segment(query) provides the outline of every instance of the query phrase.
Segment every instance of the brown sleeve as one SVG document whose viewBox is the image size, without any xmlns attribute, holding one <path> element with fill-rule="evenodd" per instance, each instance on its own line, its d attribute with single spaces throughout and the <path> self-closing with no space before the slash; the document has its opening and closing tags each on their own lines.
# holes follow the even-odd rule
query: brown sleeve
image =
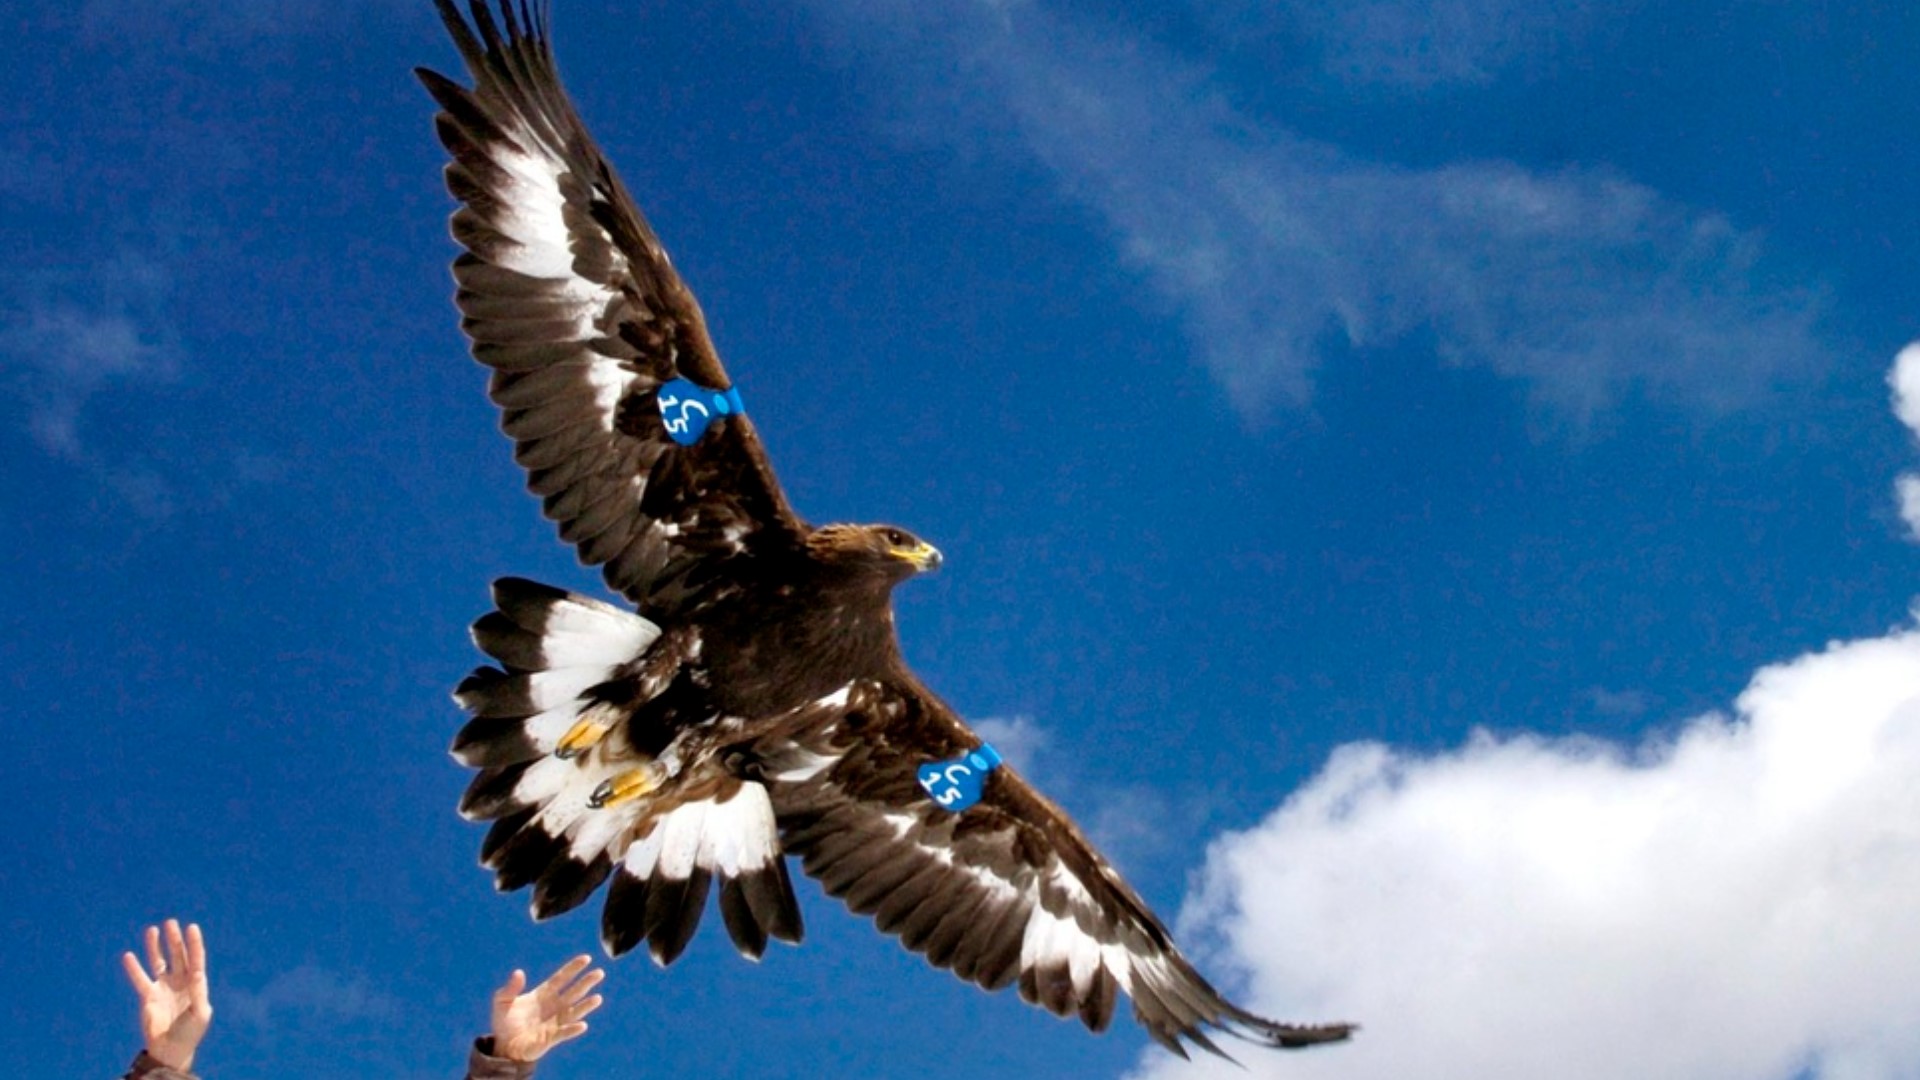
<svg viewBox="0 0 1920 1080">
<path fill-rule="evenodd" d="M 133 1061 L 123 1080 L 199 1080 L 195 1074 L 177 1070 L 165 1065 L 142 1049 Z"/>
<path fill-rule="evenodd" d="M 521 1062 L 493 1056 L 493 1038 L 489 1035 L 475 1039 L 470 1053 L 467 1080 L 530 1080 L 535 1071 L 535 1062 Z"/>
</svg>

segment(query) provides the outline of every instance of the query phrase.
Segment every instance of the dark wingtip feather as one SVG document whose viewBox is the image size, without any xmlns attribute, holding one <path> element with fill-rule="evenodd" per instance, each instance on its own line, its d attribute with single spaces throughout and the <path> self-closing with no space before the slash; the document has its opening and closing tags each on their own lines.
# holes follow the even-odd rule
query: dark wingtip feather
<svg viewBox="0 0 1920 1080">
<path fill-rule="evenodd" d="M 632 950 L 644 938 L 644 921 L 650 889 L 647 881 L 622 870 L 614 875 L 602 910 L 601 933 L 602 948 L 610 958 L 617 958 Z"/>
<path fill-rule="evenodd" d="M 1148 1026 L 1147 1029 L 1150 1036 L 1159 1044 L 1184 1060 L 1191 1060 L 1190 1056 L 1184 1047 L 1174 1035 L 1153 1026 Z"/>
<path fill-rule="evenodd" d="M 522 807 L 514 796 L 514 790 L 525 768 L 525 763 L 481 769 L 463 794 L 458 809 L 461 816 L 472 821 L 492 820 Z"/>
<path fill-rule="evenodd" d="M 696 931 L 704 909 L 710 883 L 710 873 L 705 867 L 695 867 L 685 881 L 670 879 L 657 881 L 647 907 L 648 937 L 649 951 L 654 961 L 663 968 L 669 966 L 682 955 Z"/>
<path fill-rule="evenodd" d="M 434 0 L 436 8 L 470 71 L 477 79 L 484 67 L 484 52 L 452 0 Z"/>
<path fill-rule="evenodd" d="M 542 756 L 542 751 L 526 733 L 524 719 L 515 717 L 479 717 L 469 721 L 457 734 L 449 749 L 450 755 L 462 765 L 475 768 L 503 766 L 530 762 Z"/>
<path fill-rule="evenodd" d="M 497 579 L 492 583 L 491 594 L 495 606 L 528 630 L 537 632 L 544 629 L 546 610 L 551 603 L 567 599 L 569 595 L 565 590 L 525 578 L 509 576 Z M 537 619 L 531 624 L 525 619 Z"/>
<path fill-rule="evenodd" d="M 1265 1018 L 1230 1003 L 1224 1003 L 1223 1017 L 1216 1023 L 1223 1031 L 1247 1041 L 1276 1048 L 1296 1049 L 1348 1040 L 1361 1027 L 1357 1023 L 1335 1022 L 1319 1024 L 1286 1024 Z"/>
<path fill-rule="evenodd" d="M 499 850 L 496 857 L 496 888 L 501 892 L 512 892 L 535 882 L 557 861 L 564 857 L 565 839 L 551 835 L 537 825 L 530 824 L 522 829 Z"/>
<path fill-rule="evenodd" d="M 482 666 L 473 670 L 453 691 L 453 698 L 460 707 L 476 718 L 505 718 L 524 719 L 537 712 L 530 697 L 530 685 L 526 673 L 512 674 L 491 666 Z"/>
<path fill-rule="evenodd" d="M 501 850 L 512 837 L 527 825 L 537 811 L 536 807 L 528 807 L 494 821 L 483 840 L 480 853 L 480 862 L 483 867 L 494 869 Z"/>
<path fill-rule="evenodd" d="M 1360 1024 L 1341 1022 L 1318 1025 L 1285 1025 L 1273 1024 L 1260 1032 L 1265 1040 L 1282 1048 L 1295 1049 L 1347 1040 L 1360 1029 Z"/>
<path fill-rule="evenodd" d="M 1080 1003 L 1079 1014 L 1082 1021 L 1089 1030 L 1095 1033 L 1104 1032 L 1110 1024 L 1117 1000 L 1118 983 L 1104 964 L 1094 968 L 1092 984 L 1087 995 Z"/>
<path fill-rule="evenodd" d="M 1241 1063 L 1223 1050 L 1196 1027 L 1183 1033 L 1187 1039 L 1212 1054 L 1236 1065 Z"/>
<path fill-rule="evenodd" d="M 464 88 L 439 72 L 424 66 L 417 66 L 412 69 L 413 73 L 436 101 L 445 108 L 447 97 L 466 93 Z"/>
<path fill-rule="evenodd" d="M 608 876 L 612 868 L 612 861 L 603 851 L 592 862 L 584 862 L 570 855 L 555 860 L 540 877 L 535 886 L 530 909 L 534 920 L 541 921 L 574 909 L 584 902 Z"/>
<path fill-rule="evenodd" d="M 767 931 L 755 916 L 745 895 L 740 877 L 723 878 L 719 891 L 718 901 L 724 924 L 737 949 L 744 958 L 758 962 L 764 954 L 768 939 Z"/>
<path fill-rule="evenodd" d="M 542 671 L 546 666 L 542 642 L 537 630 L 530 630 L 500 611 L 492 611 L 482 616 L 472 624 L 470 631 L 473 642 L 482 652 L 498 661 L 511 672 Z"/>
<path fill-rule="evenodd" d="M 756 907 L 756 912 L 772 938 L 793 945 L 799 945 L 804 937 L 804 925 L 785 859 L 777 856 L 771 865 L 769 876 L 773 903 L 765 907 Z"/>
<path fill-rule="evenodd" d="M 490 666 L 483 665 L 472 670 L 452 691 L 453 700 L 463 709 L 473 709 L 475 702 L 482 698 L 500 680 L 506 677 L 506 673 Z"/>
</svg>

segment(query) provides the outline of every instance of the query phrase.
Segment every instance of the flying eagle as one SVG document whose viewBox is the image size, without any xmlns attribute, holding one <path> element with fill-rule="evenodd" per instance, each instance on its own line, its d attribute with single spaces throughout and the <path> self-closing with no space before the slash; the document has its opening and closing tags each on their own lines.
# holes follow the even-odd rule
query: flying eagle
<svg viewBox="0 0 1920 1080">
<path fill-rule="evenodd" d="M 470 0 L 471 23 L 447 0 L 435 0 L 474 84 L 471 90 L 425 68 L 416 72 L 440 107 L 435 127 L 451 158 L 445 182 L 461 206 L 452 216 L 458 306 L 520 464 L 560 534 L 637 612 L 521 579 L 501 579 L 472 635 L 497 666 L 479 667 L 454 694 L 471 718 L 453 741 L 452 756 L 478 771 L 459 806 L 468 819 L 492 821 L 480 854 L 502 892 L 530 886 L 536 920 L 576 908 L 608 880 L 601 942 L 616 957 L 645 942 L 656 963 L 670 965 L 690 941 L 714 886 L 726 928 L 741 954 L 758 959 L 770 939 L 797 943 L 803 932 L 785 857 L 910 950 L 991 991 L 1017 982 L 1023 999 L 1104 1031 L 1122 993 L 1151 1037 L 1185 1057 L 1182 1039 L 1216 1052 L 1209 1028 L 1278 1048 L 1344 1040 L 1353 1026 L 1277 1024 L 1226 1001 L 1178 951 L 1161 922 L 1064 812 L 1003 763 L 902 661 L 890 606 L 893 588 L 941 563 L 937 549 L 895 525 L 807 525 L 788 504 L 688 288 L 576 113 L 557 75 L 542 3 Z"/>
</svg>

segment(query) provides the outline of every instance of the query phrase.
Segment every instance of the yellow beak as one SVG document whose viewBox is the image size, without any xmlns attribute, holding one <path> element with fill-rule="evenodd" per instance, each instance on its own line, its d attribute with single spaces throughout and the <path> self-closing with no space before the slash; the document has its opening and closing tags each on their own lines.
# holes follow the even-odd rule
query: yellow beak
<svg viewBox="0 0 1920 1080">
<path fill-rule="evenodd" d="M 892 555 L 909 562 L 918 572 L 927 572 L 937 570 L 944 560 L 938 549 L 923 541 L 913 548 L 897 548 L 890 550 Z"/>
</svg>

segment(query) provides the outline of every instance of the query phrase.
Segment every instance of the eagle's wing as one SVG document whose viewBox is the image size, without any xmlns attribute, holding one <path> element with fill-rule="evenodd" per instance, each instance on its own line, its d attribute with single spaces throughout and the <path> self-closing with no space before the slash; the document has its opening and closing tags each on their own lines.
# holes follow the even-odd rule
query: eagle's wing
<svg viewBox="0 0 1920 1080">
<path fill-rule="evenodd" d="M 1131 997 L 1135 1019 L 1159 1042 L 1185 1057 L 1182 1039 L 1219 1053 L 1205 1032 L 1211 1028 L 1271 1046 L 1292 1048 L 1345 1039 L 1352 1024 L 1288 1025 L 1261 1018 L 1225 1000 L 1182 956 L 1159 920 L 1063 811 L 1003 764 L 990 772 L 979 802 L 956 814 L 937 805 L 916 781 L 919 766 L 976 750 L 982 742 L 937 698 L 904 671 L 892 679 L 858 681 L 792 714 L 780 728 L 744 750 L 734 767 L 768 785 L 785 847 L 826 890 L 934 964 L 992 991 L 1017 982 L 1023 998 L 1062 1016 L 1078 1015 L 1091 1031 L 1105 1030 L 1120 993 Z"/>
<path fill-rule="evenodd" d="M 601 565 L 609 586 L 655 612 L 672 606 L 689 566 L 742 552 L 761 531 L 804 531 L 778 486 L 750 420 L 736 412 L 723 416 L 692 446 L 677 445 L 665 428 L 659 400 L 662 384 L 681 377 L 711 392 L 730 389 L 695 298 L 673 269 L 661 244 L 586 131 L 558 78 L 541 7 L 503 1 L 498 23 L 483 0 L 471 2 L 472 27 L 449 0 L 435 0 L 475 84 L 470 90 L 424 68 L 416 72 L 442 108 L 435 128 L 454 160 L 446 168 L 446 185 L 463 206 L 452 215 L 451 230 L 466 250 L 454 263 L 458 304 L 476 359 L 493 369 L 490 390 L 535 495 L 586 564 Z"/>
</svg>

